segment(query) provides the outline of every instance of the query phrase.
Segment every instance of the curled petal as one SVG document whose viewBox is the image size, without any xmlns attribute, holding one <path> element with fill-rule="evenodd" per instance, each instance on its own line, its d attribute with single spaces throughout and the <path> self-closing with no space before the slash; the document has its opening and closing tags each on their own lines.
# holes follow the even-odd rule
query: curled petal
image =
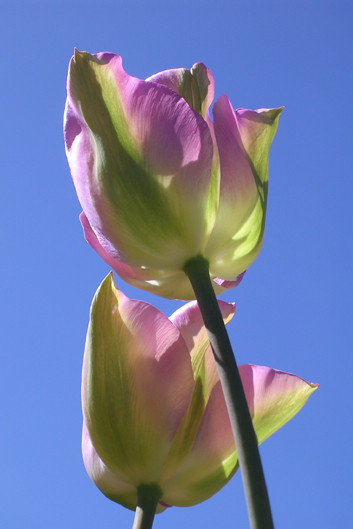
<svg viewBox="0 0 353 529">
<path fill-rule="evenodd" d="M 318 385 L 313 383 L 308 382 L 295 375 L 266 367 L 251 365 L 242 365 L 239 369 L 250 412 L 259 444 L 292 418 L 303 406 L 310 395 L 317 389 Z"/>
<path fill-rule="evenodd" d="M 245 270 L 244 272 L 238 275 L 235 279 L 231 281 L 223 280 L 219 278 L 216 278 L 212 281 L 225 289 L 233 288 L 239 285 L 243 278 L 245 274 Z"/>
<path fill-rule="evenodd" d="M 164 484 L 165 491 L 164 501 L 173 505 L 187 506 L 202 501 L 219 490 L 221 483 L 225 484 L 238 468 L 236 451 L 227 411 L 219 379 L 214 386 L 203 415 L 192 449 L 189 454 Z M 319 386 L 308 382 L 294 375 L 262 366 L 244 365 L 239 368 L 247 400 L 252 417 L 255 431 L 259 444 L 291 419 L 302 407 L 310 395 Z"/>
<path fill-rule="evenodd" d="M 166 70 L 149 77 L 146 81 L 152 81 L 166 86 L 183 97 L 190 107 L 197 111 L 201 115 L 205 118 L 207 116 L 209 107 L 211 105 L 214 95 L 214 80 L 211 72 L 203 63 L 195 63 L 190 70 L 182 68 Z"/>
</svg>

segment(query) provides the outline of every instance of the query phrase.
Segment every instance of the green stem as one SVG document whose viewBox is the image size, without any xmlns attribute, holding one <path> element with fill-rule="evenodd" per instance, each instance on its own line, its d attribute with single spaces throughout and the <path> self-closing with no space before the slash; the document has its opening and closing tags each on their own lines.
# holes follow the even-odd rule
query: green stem
<svg viewBox="0 0 353 529">
<path fill-rule="evenodd" d="M 253 426 L 240 376 L 230 342 L 212 285 L 209 273 L 209 262 L 201 256 L 197 256 L 186 263 L 184 270 L 192 285 L 208 334 L 215 359 L 232 428 L 240 466 L 251 529 L 274 529 L 269 500 L 256 437 Z"/>
<path fill-rule="evenodd" d="M 153 522 L 159 498 L 161 497 L 161 493 L 159 488 L 155 485 L 143 485 L 138 488 L 137 495 L 137 503 L 133 525 L 132 529 L 151 529 Z"/>
</svg>

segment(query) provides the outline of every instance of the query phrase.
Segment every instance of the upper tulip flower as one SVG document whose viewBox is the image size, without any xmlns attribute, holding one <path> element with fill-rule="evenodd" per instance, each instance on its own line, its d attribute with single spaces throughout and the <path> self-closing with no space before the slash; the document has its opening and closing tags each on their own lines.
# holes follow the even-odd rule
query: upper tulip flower
<svg viewBox="0 0 353 529">
<path fill-rule="evenodd" d="M 120 57 L 110 53 L 91 54 L 76 51 L 69 67 L 64 125 L 66 151 L 73 179 L 82 208 L 81 220 L 87 241 L 108 264 L 128 283 L 165 297 L 191 300 L 195 297 L 188 280 L 182 270 L 187 261 L 198 254 L 209 260 L 211 276 L 216 294 L 238 283 L 243 273 L 259 253 L 263 237 L 267 193 L 268 151 L 276 130 L 280 109 L 234 110 L 224 94 L 213 104 L 213 124 L 207 112 L 213 99 L 214 85 L 210 70 L 199 62 L 189 70 L 180 68 L 159 73 L 144 81 L 130 76 L 123 70 Z"/>
<path fill-rule="evenodd" d="M 151 305 L 143 302 L 130 300 L 116 289 L 110 273 L 99 287 L 92 304 L 85 349 L 82 383 L 82 400 L 84 421 L 82 446 L 84 462 L 89 476 L 107 497 L 131 509 L 135 509 L 138 489 L 143 486 L 154 486 L 159 492 L 158 512 L 164 509 L 165 505 L 188 506 L 205 500 L 224 485 L 237 470 L 237 454 L 214 359 L 196 301 L 188 303 L 168 318 Z M 240 367 L 240 373 L 259 444 L 296 414 L 316 387 L 293 375 L 264 367 L 245 365 Z M 234 312 L 234 304 L 218 302 L 225 322 L 231 319 Z"/>
</svg>

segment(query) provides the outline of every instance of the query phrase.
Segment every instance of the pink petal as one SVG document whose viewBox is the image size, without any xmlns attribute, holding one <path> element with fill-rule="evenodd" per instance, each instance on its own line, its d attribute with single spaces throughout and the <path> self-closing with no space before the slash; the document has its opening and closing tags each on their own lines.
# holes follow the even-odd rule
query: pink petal
<svg viewBox="0 0 353 529">
<path fill-rule="evenodd" d="M 90 323 L 86 343 L 82 381 L 82 397 L 84 418 L 95 449 L 104 463 L 117 475 L 122 475 L 131 484 L 138 486 L 142 480 L 155 479 L 169 449 L 170 444 L 188 408 L 194 384 L 189 354 L 184 341 L 178 330 L 166 316 L 149 304 L 129 299 L 116 289 L 109 275 L 99 288 L 92 304 Z"/>
<path fill-rule="evenodd" d="M 244 272 L 240 274 L 232 281 L 223 280 L 219 278 L 217 278 L 213 279 L 214 282 L 220 286 L 225 289 L 228 289 L 233 288 L 239 285 L 243 278 L 246 271 L 244 271 Z"/>
<path fill-rule="evenodd" d="M 220 160 L 221 174 L 221 201 L 231 201 L 238 209 L 245 201 L 246 209 L 250 207 L 248 203 L 253 204 L 257 198 L 257 186 L 248 160 L 245 153 L 237 121 L 237 111 L 234 111 L 227 96 L 223 94 L 215 103 L 213 108 L 214 126 Z"/>
<path fill-rule="evenodd" d="M 233 281 L 248 268 L 260 250 L 263 232 L 264 215 L 259 204 L 260 198 L 255 178 L 243 145 L 242 140 L 238 127 L 236 114 L 226 96 L 222 95 L 214 105 L 213 109 L 214 121 L 214 130 L 217 143 L 220 162 L 220 196 L 219 207 L 216 221 L 205 251 L 205 256 L 209 258 L 211 264 L 210 268 L 212 275 L 228 281 Z M 254 221 L 250 220 L 254 214 Z"/>
<path fill-rule="evenodd" d="M 197 63 L 189 70 L 182 68 L 166 70 L 150 77 L 146 81 L 152 81 L 166 86 L 183 97 L 188 102 L 189 106 L 198 112 L 205 118 L 208 114 L 208 109 L 212 102 L 214 95 L 214 80 L 211 72 L 203 63 Z"/>
<path fill-rule="evenodd" d="M 80 213 L 80 219 L 84 232 L 85 239 L 98 254 L 124 281 L 133 286 L 170 299 L 179 299 L 186 300 L 196 298 L 188 278 L 183 271 L 172 272 L 169 270 L 158 270 L 135 267 L 131 266 L 120 260 L 121 254 L 111 245 L 109 241 L 100 235 L 100 241 L 94 232 L 84 212 Z M 224 282 L 215 279 L 214 288 L 216 295 L 225 291 L 228 286 L 224 287 Z"/>
<path fill-rule="evenodd" d="M 218 380 L 209 399 L 192 450 L 182 463 L 164 484 L 166 492 L 165 501 L 174 505 L 191 505 L 206 498 L 214 493 L 227 482 L 237 468 L 237 456 L 222 390 Z M 317 388 L 317 384 L 312 384 L 294 375 L 261 366 L 244 365 L 239 368 L 258 441 L 260 443 L 294 416 L 305 403 L 309 395 Z"/>
<path fill-rule="evenodd" d="M 278 108 L 252 110 L 246 109 L 237 109 L 235 115 L 239 132 L 244 149 L 255 166 L 258 177 L 262 182 L 267 181 L 267 169 L 268 151 L 276 130 L 278 119 L 283 107 Z M 263 171 L 257 166 L 260 160 L 265 163 L 265 170 Z M 262 147 L 258 148 L 260 144 Z"/>
<path fill-rule="evenodd" d="M 237 459 L 232 432 L 219 380 L 213 389 L 200 424 L 192 449 L 171 475 L 161 484 L 165 491 L 164 498 L 167 503 L 178 506 L 190 506 L 205 500 L 225 485 L 237 469 Z"/>
<path fill-rule="evenodd" d="M 205 239 L 205 219 L 213 151 L 213 144 L 208 125 L 200 115 L 189 107 L 183 98 L 165 86 L 133 78 L 124 72 L 120 57 L 106 53 L 95 55 L 77 53 L 77 57 L 71 63 L 68 81 L 68 96 L 65 114 L 65 137 L 67 154 L 79 200 L 93 230 L 101 242 L 104 238 L 113 246 L 130 266 L 176 270 L 181 269 L 186 260 L 198 252 Z M 85 75 L 90 75 L 86 83 Z"/>
<path fill-rule="evenodd" d="M 170 319 L 178 329 L 182 335 L 190 353 L 196 345 L 201 331 L 203 336 L 207 336 L 206 331 L 199 307 L 198 306 L 197 301 L 193 301 L 188 303 L 180 308 L 171 315 Z M 235 304 L 218 300 L 218 304 L 224 319 L 227 323 L 233 316 L 235 311 Z"/>
<path fill-rule="evenodd" d="M 210 346 L 208 335 L 197 303 L 196 301 L 187 304 L 175 312 L 170 318 L 176 327 L 179 329 L 190 352 L 194 376 L 196 381 L 200 378 L 202 381 L 204 397 L 206 404 L 218 379 L 218 374 L 212 350 Z M 228 323 L 233 317 L 235 310 L 235 304 L 218 301 L 219 306 L 225 323 Z"/>
<path fill-rule="evenodd" d="M 186 104 L 184 99 L 174 92 L 161 84 L 141 80 L 128 75 L 123 69 L 120 57 L 110 60 L 109 68 L 115 78 L 129 126 L 137 139 L 146 165 L 152 169 L 155 174 L 179 177 L 191 192 L 193 190 L 208 189 L 209 179 L 213 150 L 212 142 L 207 125 L 203 119 Z"/>
<path fill-rule="evenodd" d="M 252 417 L 259 444 L 277 430 L 298 412 L 305 403 L 310 394 L 317 389 L 318 385 L 310 383 L 295 375 L 266 367 L 262 366 L 248 365 L 241 365 L 239 369 L 250 412 Z"/>
<path fill-rule="evenodd" d="M 153 271 L 131 266 L 122 261 L 123 257 L 119 252 L 117 248 L 113 247 L 109 241 L 101 235 L 98 240 L 98 237 L 93 230 L 84 212 L 82 212 L 79 217 L 84 231 L 84 235 L 86 240 L 90 245 L 107 264 L 121 277 L 126 281 L 126 278 L 144 281 L 158 277 L 158 273 L 154 276 Z"/>
</svg>

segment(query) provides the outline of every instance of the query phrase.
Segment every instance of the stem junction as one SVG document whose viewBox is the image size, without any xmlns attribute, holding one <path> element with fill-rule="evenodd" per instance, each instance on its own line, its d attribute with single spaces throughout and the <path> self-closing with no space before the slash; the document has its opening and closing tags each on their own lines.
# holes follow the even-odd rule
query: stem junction
<svg viewBox="0 0 353 529">
<path fill-rule="evenodd" d="M 158 486 L 154 484 L 148 485 L 142 485 L 138 487 L 137 494 L 137 503 L 133 525 L 132 529 L 151 529 L 153 522 L 158 502 L 161 496 L 161 492 Z"/>
</svg>

